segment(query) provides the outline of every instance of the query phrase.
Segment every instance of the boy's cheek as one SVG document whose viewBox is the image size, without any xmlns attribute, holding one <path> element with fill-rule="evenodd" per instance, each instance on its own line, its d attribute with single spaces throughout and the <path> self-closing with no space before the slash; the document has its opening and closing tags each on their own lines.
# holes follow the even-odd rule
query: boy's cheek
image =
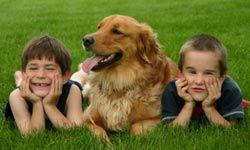
<svg viewBox="0 0 250 150">
<path fill-rule="evenodd" d="M 23 77 L 26 78 L 33 79 L 35 76 L 35 74 L 24 72 L 23 73 Z"/>
<path fill-rule="evenodd" d="M 49 73 L 48 77 L 53 80 L 58 79 L 60 76 L 60 74 L 56 72 L 54 72 L 50 74 Z"/>
<path fill-rule="evenodd" d="M 209 84 L 213 84 L 215 82 L 216 78 L 217 77 L 206 77 L 205 79 L 205 83 Z"/>
<path fill-rule="evenodd" d="M 179 74 L 176 76 L 176 80 L 183 78 L 184 78 L 184 76 L 181 72 L 181 74 Z"/>
</svg>

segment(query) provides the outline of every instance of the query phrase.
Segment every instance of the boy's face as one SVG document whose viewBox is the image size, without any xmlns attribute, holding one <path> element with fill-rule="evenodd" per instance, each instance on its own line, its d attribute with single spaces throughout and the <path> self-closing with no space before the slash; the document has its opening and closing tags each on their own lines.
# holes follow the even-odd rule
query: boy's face
<svg viewBox="0 0 250 150">
<path fill-rule="evenodd" d="M 183 68 L 182 72 L 183 76 L 187 79 L 189 87 L 188 88 L 188 93 L 192 96 L 195 101 L 202 101 L 208 96 L 208 92 L 206 87 L 205 85 L 205 81 L 212 77 L 218 78 L 220 77 L 219 62 L 219 57 L 216 53 L 207 51 L 205 52 L 196 51 L 192 50 L 187 50 L 189 51 L 186 51 L 183 64 Z"/>
<path fill-rule="evenodd" d="M 62 75 L 60 67 L 58 64 L 56 64 L 54 60 L 50 60 L 43 58 L 41 60 L 37 59 L 30 60 L 27 65 L 25 71 L 26 76 L 30 77 L 30 85 L 29 85 L 31 92 L 32 92 L 36 95 L 43 98 L 43 97 L 47 96 L 51 88 L 52 81 L 55 77 L 57 75 Z"/>
</svg>

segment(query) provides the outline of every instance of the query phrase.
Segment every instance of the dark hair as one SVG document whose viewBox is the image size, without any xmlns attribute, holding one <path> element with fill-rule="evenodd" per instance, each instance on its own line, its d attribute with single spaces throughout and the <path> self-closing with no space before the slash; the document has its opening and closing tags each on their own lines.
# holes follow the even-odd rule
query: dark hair
<svg viewBox="0 0 250 150">
<path fill-rule="evenodd" d="M 27 64 L 30 60 L 37 59 L 42 60 L 40 59 L 45 58 L 49 60 L 53 60 L 54 59 L 56 63 L 60 66 L 63 75 L 64 75 L 66 71 L 70 70 L 71 64 L 72 63 L 70 53 L 69 55 L 68 51 L 64 45 L 58 40 L 54 38 L 47 35 L 40 37 L 33 38 L 31 41 L 30 40 L 23 50 L 21 63 L 22 71 L 25 71 Z"/>
<path fill-rule="evenodd" d="M 217 53 L 219 56 L 219 64 L 220 74 L 221 76 L 225 74 L 227 70 L 227 62 L 226 64 L 227 58 L 227 50 L 221 42 L 216 38 L 210 35 L 203 34 L 197 35 L 196 35 L 190 38 L 181 48 L 179 55 L 179 60 L 178 67 L 182 72 L 184 60 L 186 50 L 187 51 L 209 51 Z"/>
</svg>

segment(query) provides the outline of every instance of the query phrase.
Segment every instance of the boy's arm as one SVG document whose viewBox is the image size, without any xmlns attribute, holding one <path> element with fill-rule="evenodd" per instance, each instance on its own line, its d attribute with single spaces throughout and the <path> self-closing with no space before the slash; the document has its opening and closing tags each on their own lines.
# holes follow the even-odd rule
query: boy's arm
<svg viewBox="0 0 250 150">
<path fill-rule="evenodd" d="M 220 115 L 216 108 L 213 106 L 202 106 L 205 114 L 209 121 L 214 124 L 216 125 L 220 125 L 224 127 L 230 127 L 231 125 L 231 123 L 224 118 L 224 117 Z"/>
<path fill-rule="evenodd" d="M 172 124 L 175 125 L 179 125 L 184 127 L 188 126 L 192 115 L 193 110 L 195 106 L 195 102 L 191 96 L 187 91 L 189 86 L 187 81 L 184 77 L 176 80 L 175 84 L 177 91 L 178 95 L 185 101 L 185 103 L 177 117 L 172 121 Z"/>
<path fill-rule="evenodd" d="M 210 122 L 216 125 L 220 125 L 224 127 L 230 127 L 231 125 L 229 121 L 228 121 L 222 116 L 221 115 L 214 106 L 214 104 L 221 96 L 221 92 L 222 84 L 224 79 L 215 78 L 211 78 L 205 81 L 206 87 L 208 91 L 208 95 L 206 99 L 202 102 L 202 107 L 206 116 Z"/>
<path fill-rule="evenodd" d="M 28 109 L 28 106 L 24 98 L 22 97 L 19 89 L 16 89 L 11 93 L 9 99 L 11 100 L 9 101 L 11 108 L 12 112 L 15 119 L 15 121 L 18 127 L 20 132 L 23 134 L 28 134 L 34 132 L 32 131 L 36 131 L 41 130 L 45 128 L 45 120 L 43 107 L 41 101 L 38 101 L 33 103 L 33 108 L 32 113 L 31 115 Z"/>
<path fill-rule="evenodd" d="M 72 126 L 72 123 L 60 112 L 56 106 L 56 105 L 51 104 L 47 103 L 43 103 L 44 105 L 44 109 L 48 117 L 52 123 L 55 127 L 64 128 L 68 128 Z"/>
<path fill-rule="evenodd" d="M 163 117 L 163 121 L 167 121 L 173 118 L 175 118 L 171 123 L 173 126 L 177 125 L 185 127 L 189 124 L 192 114 L 195 104 L 195 103 L 190 94 L 187 93 L 188 84 L 187 83 L 186 79 L 182 78 L 180 78 L 175 81 L 171 81 L 166 88 L 163 94 L 162 99 Z M 180 102 L 184 100 L 186 102 L 185 103 L 182 107 L 180 104 L 176 104 L 179 103 L 176 101 L 179 101 Z"/>
<path fill-rule="evenodd" d="M 72 123 L 60 112 L 56 106 L 57 103 L 61 94 L 62 94 L 62 80 L 61 78 L 57 78 L 52 81 L 51 89 L 49 93 L 43 100 L 43 104 L 45 112 L 52 123 L 55 127 L 66 128 L 68 128 L 72 126 Z"/>
<path fill-rule="evenodd" d="M 185 102 L 185 103 L 177 117 L 171 122 L 174 126 L 176 125 L 184 127 L 187 127 L 189 124 L 192 114 L 195 104 L 195 102 Z"/>
<path fill-rule="evenodd" d="M 44 103 L 44 108 L 47 115 L 50 120 L 54 126 L 59 127 L 65 128 L 72 127 L 76 125 L 81 125 L 82 123 L 82 104 L 81 93 L 79 89 L 79 88 L 74 85 L 72 85 L 67 99 L 66 108 L 67 112 L 67 116 L 64 116 L 58 109 L 55 104 L 49 103 Z"/>
<path fill-rule="evenodd" d="M 68 97 L 66 105 L 67 114 L 67 118 L 74 124 L 72 125 L 82 125 L 83 121 L 82 120 L 83 109 L 82 111 L 82 94 L 80 90 L 77 86 L 73 84 L 71 87 Z"/>
</svg>

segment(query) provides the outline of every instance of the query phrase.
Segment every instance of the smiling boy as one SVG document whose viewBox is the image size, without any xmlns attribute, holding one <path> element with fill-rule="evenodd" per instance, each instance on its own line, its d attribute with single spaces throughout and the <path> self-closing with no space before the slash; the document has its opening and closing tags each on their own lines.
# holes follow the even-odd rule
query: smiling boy
<svg viewBox="0 0 250 150">
<path fill-rule="evenodd" d="M 226 75 L 227 71 L 227 66 L 226 61 L 227 55 L 226 48 L 222 45 L 218 39 L 209 35 L 197 35 L 188 40 L 182 47 L 180 51 L 179 68 L 181 71 L 181 76 L 176 80 L 169 83 L 165 89 L 162 99 L 162 104 L 163 122 L 169 122 L 173 125 L 177 125 L 185 127 L 188 126 L 192 116 L 199 116 L 203 113 L 212 124 L 219 125 L 225 127 L 230 127 L 233 120 L 238 120 L 243 118 L 244 114 L 242 106 L 242 94 L 237 84 L 231 78 Z"/>
<path fill-rule="evenodd" d="M 47 36 L 42 36 L 31 40 L 26 46 L 23 51 L 22 58 L 22 66 L 21 71 L 17 71 L 15 74 L 15 81 L 18 87 L 13 91 L 11 92 L 8 103 L 5 110 L 5 117 L 8 118 L 14 119 L 19 130 L 23 134 L 28 134 L 34 131 L 39 131 L 45 128 L 46 122 L 48 120 L 56 127 L 71 127 L 82 124 L 82 104 L 81 87 L 79 83 L 69 80 L 71 73 L 71 58 L 67 50 L 61 42 L 54 38 Z"/>
</svg>

